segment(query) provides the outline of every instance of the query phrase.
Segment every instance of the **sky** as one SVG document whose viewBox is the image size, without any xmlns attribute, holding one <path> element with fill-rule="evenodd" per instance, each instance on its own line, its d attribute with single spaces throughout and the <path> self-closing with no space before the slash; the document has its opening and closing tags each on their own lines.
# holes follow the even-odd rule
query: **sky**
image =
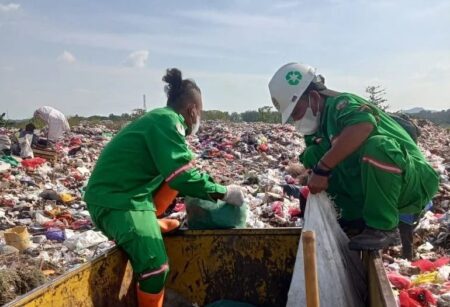
<svg viewBox="0 0 450 307">
<path fill-rule="evenodd" d="M 0 0 L 0 113 L 7 112 L 10 119 L 29 118 L 37 107 L 51 105 L 67 115 L 103 115 L 129 113 L 134 109 L 142 107 L 145 93 L 148 109 L 165 105 L 164 84 L 161 79 L 167 68 L 178 67 L 183 73 L 183 77 L 195 79 L 202 91 L 204 109 L 243 112 L 271 104 L 267 83 L 278 68 L 289 62 L 301 62 L 315 67 L 325 77 L 327 88 L 366 96 L 365 88 L 370 85 L 380 85 L 386 89 L 388 103 L 392 111 L 417 107 L 436 110 L 450 109 L 450 0 L 383 0 L 379 1 L 361 0 L 272 1 L 266 0 L 174 1 L 62 0 Z"/>
</svg>

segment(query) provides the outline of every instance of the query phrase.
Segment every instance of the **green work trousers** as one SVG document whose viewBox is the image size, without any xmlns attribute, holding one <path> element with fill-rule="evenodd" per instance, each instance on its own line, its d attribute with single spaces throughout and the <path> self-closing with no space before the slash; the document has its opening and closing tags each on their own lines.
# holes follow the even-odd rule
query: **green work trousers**
<svg viewBox="0 0 450 307">
<path fill-rule="evenodd" d="M 126 252 L 133 268 L 134 273 L 139 277 L 141 274 L 149 272 L 161 272 L 160 274 L 156 274 L 149 286 L 148 292 L 157 293 L 164 285 L 165 279 L 168 273 L 168 269 L 164 269 L 167 265 L 168 260 L 163 239 L 155 213 L 152 211 L 120 210 L 112 209 L 88 204 L 88 209 L 94 223 L 110 240 L 114 240 L 118 246 Z M 140 282 L 142 290 L 142 282 Z"/>
<path fill-rule="evenodd" d="M 328 192 L 335 197 L 335 202 L 342 210 L 342 217 L 347 220 L 362 218 L 369 227 L 384 230 L 391 230 L 398 226 L 399 218 L 399 213 L 410 213 L 417 214 L 421 212 L 427 203 L 438 190 L 438 176 L 428 163 L 410 155 L 393 139 L 383 136 L 373 136 L 368 139 L 357 152 L 341 163 L 333 172 L 334 179 L 330 180 Z"/>
</svg>

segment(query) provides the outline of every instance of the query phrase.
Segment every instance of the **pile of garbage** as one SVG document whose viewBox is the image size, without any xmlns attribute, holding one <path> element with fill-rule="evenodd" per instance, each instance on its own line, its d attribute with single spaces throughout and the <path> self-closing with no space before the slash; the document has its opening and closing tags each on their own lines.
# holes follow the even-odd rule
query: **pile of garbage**
<svg viewBox="0 0 450 307">
<path fill-rule="evenodd" d="M 239 123 L 205 122 L 198 136 L 190 138 L 191 149 L 198 155 L 197 166 L 212 175 L 217 182 L 225 185 L 234 183 L 243 186 L 246 191 L 246 202 L 250 209 L 247 218 L 247 227 L 254 228 L 301 226 L 299 199 L 284 197 L 283 186 L 287 184 L 299 184 L 304 170 L 297 162 L 297 158 L 305 146 L 303 140 L 293 127 L 274 124 L 254 123 Z"/>
<path fill-rule="evenodd" d="M 449 175 L 450 171 L 450 131 L 440 128 L 425 120 L 417 120 L 416 124 L 420 127 L 422 133 L 419 139 L 419 145 L 434 169 L 438 171 L 441 181 L 438 193 L 433 199 L 433 205 L 430 211 L 426 212 L 415 227 L 414 236 L 415 256 L 412 262 L 399 258 L 399 248 L 392 248 L 383 258 L 388 277 L 397 295 L 399 306 L 437 306 L 441 307 L 450 306 L 450 185 Z"/>
<path fill-rule="evenodd" d="M 114 132 L 107 129 L 103 126 L 80 127 L 83 133 L 76 127 L 59 142 L 44 151 L 35 150 L 34 155 L 27 159 L 9 155 L 0 155 L 0 272 L 1 276 L 0 289 L 0 305 L 49 280 L 54 278 L 104 252 L 114 246 L 104 235 L 95 230 L 85 204 L 82 200 L 82 191 L 98 156 L 104 146 L 110 139 Z M 17 140 L 18 129 L 3 129 L 0 133 L 1 140 Z M 52 159 L 38 157 L 36 152 L 43 152 Z M 30 280 L 29 276 L 36 276 Z"/>
<path fill-rule="evenodd" d="M 94 125 L 85 123 L 72 128 L 54 147 L 55 159 L 37 155 L 29 159 L 21 159 L 15 156 L 0 155 L 0 273 L 9 275 L 2 280 L 10 280 L 12 285 L 18 285 L 4 290 L 0 281 L 0 304 L 25 292 L 23 277 L 13 264 L 19 263 L 30 272 L 41 272 L 29 284 L 33 287 L 56 277 L 114 246 L 105 236 L 95 229 L 82 198 L 83 189 L 102 149 L 116 132 L 103 125 Z M 202 123 L 199 135 L 188 137 L 189 145 L 197 155 L 196 164 L 202 170 L 210 173 L 217 182 L 224 184 L 238 184 L 245 188 L 248 208 L 246 227 L 257 228 L 303 226 L 298 198 L 285 196 L 284 189 L 286 185 L 301 185 L 305 176 L 305 170 L 297 161 L 298 156 L 304 148 L 304 142 L 292 126 L 260 123 L 235 123 L 210 121 Z M 420 145 L 435 169 L 439 171 L 442 181 L 438 195 L 433 200 L 433 207 L 418 224 L 416 234 L 416 258 L 442 264 L 450 250 L 450 213 L 449 209 L 450 193 L 449 173 L 450 169 L 450 153 L 449 132 L 426 121 L 419 121 L 422 131 Z M 390 261 L 386 261 L 386 268 L 389 273 L 403 274 L 406 270 L 412 286 L 400 290 L 407 291 L 424 285 L 411 276 L 417 275 L 420 281 L 430 280 L 431 292 L 437 300 L 444 300 L 447 296 L 438 294 L 448 288 L 444 281 L 448 263 L 444 264 L 431 273 L 438 272 L 442 282 L 438 288 L 434 282 L 438 279 L 424 279 L 419 272 L 402 268 L 415 266 L 397 257 L 395 249 L 390 251 Z M 186 207 L 184 198 L 177 198 L 176 203 L 166 213 L 170 217 L 186 221 Z M 0 134 L 0 153 L 2 144 L 7 144 L 18 133 L 17 129 L 4 129 Z"/>
<path fill-rule="evenodd" d="M 101 150 L 116 132 L 103 125 L 83 124 L 75 127 L 51 148 L 44 152 L 35 150 L 33 156 L 26 150 L 27 159 L 8 154 L 0 155 L 0 271 L 6 275 L 3 280 L 10 280 L 10 286 L 0 287 L 0 303 L 13 299 L 17 295 L 23 294 L 28 287 L 18 286 L 26 283 L 14 263 L 21 263 L 20 267 L 41 274 L 31 283 L 33 287 L 52 279 L 102 253 L 115 245 L 94 228 L 82 196 L 83 190 Z M 298 200 L 283 199 L 281 186 L 285 181 L 285 174 L 304 146 L 293 127 L 258 123 L 252 124 L 236 124 L 216 122 L 206 122 L 198 136 L 190 138 L 189 143 L 197 157 L 198 168 L 211 173 L 217 182 L 225 184 L 234 183 L 244 185 L 247 190 L 247 201 L 251 210 L 247 217 L 247 227 L 298 226 Z M 3 129 L 0 133 L 2 147 L 0 151 L 13 146 L 18 139 L 19 129 Z M 179 198 L 168 214 L 183 221 L 187 217 L 183 198 Z M 289 182 L 296 183 L 295 179 L 291 177 Z M 31 146 L 31 138 L 26 145 Z"/>
</svg>

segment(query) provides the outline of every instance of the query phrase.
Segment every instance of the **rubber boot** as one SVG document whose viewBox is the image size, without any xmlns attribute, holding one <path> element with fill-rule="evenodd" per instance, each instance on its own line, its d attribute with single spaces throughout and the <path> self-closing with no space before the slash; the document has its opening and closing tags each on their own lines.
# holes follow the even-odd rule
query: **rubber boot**
<svg viewBox="0 0 450 307">
<path fill-rule="evenodd" d="M 142 291 L 138 286 L 137 289 L 137 293 L 138 307 L 163 307 L 164 295 L 164 287 L 159 293 L 155 294 L 149 293 Z"/>
<path fill-rule="evenodd" d="M 168 219 L 164 218 L 162 219 L 158 219 L 158 223 L 160 227 L 161 233 L 166 233 L 171 232 L 179 228 L 180 227 L 180 223 L 178 220 L 174 219 Z"/>
<path fill-rule="evenodd" d="M 156 216 L 158 217 L 162 215 L 172 203 L 178 194 L 178 191 L 175 190 L 171 188 L 170 187 L 167 182 L 163 182 L 163 183 L 159 189 L 158 189 L 153 198 L 154 204 L 157 211 L 156 212 Z"/>
<path fill-rule="evenodd" d="M 401 243 L 400 236 L 398 228 L 393 229 L 388 231 L 382 230 L 366 227 L 362 233 L 352 238 L 349 243 L 349 248 L 352 250 L 377 250 L 389 247 L 389 246 L 398 245 Z"/>
<path fill-rule="evenodd" d="M 339 225 L 349 238 L 355 237 L 356 236 L 362 233 L 366 227 L 365 223 L 363 219 L 347 220 L 343 218 L 339 218 L 338 221 Z"/>
<path fill-rule="evenodd" d="M 413 232 L 414 226 L 406 223 L 400 222 L 398 228 L 399 228 L 402 244 L 402 257 L 410 261 L 412 260 L 413 256 Z"/>
</svg>

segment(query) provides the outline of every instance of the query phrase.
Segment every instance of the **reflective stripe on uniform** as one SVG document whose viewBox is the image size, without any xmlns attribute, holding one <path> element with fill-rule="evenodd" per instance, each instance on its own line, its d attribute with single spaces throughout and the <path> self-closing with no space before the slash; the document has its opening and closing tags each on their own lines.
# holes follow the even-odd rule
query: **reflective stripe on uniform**
<svg viewBox="0 0 450 307">
<path fill-rule="evenodd" d="M 187 164 L 179 168 L 170 174 L 165 180 L 167 183 L 171 181 L 176 177 L 182 173 L 183 172 L 194 167 L 193 162 L 194 161 L 192 161 Z"/>
<path fill-rule="evenodd" d="M 384 171 L 392 173 L 401 174 L 402 172 L 402 170 L 395 165 L 379 161 L 371 157 L 365 156 L 362 158 L 362 161 L 374 166 Z"/>
<path fill-rule="evenodd" d="M 159 275 L 160 274 L 168 270 L 169 268 L 169 267 L 168 263 L 165 263 L 156 269 L 144 272 L 139 275 L 139 279 L 140 281 L 145 280 L 153 276 Z"/>
</svg>

